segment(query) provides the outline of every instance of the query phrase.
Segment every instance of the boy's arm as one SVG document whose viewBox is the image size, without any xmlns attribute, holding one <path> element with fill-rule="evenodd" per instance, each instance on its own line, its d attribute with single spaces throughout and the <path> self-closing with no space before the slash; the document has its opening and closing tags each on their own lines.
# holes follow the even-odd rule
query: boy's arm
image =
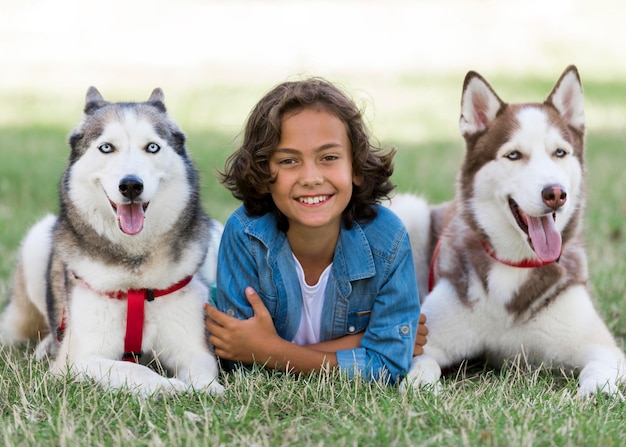
<svg viewBox="0 0 626 447">
<path fill-rule="evenodd" d="M 246 296 L 254 311 L 254 316 L 246 321 L 231 317 L 211 306 L 206 304 L 207 317 L 206 324 L 210 334 L 209 340 L 215 348 L 216 354 L 225 359 L 251 364 L 255 362 L 272 369 L 289 370 L 300 372 L 308 372 L 337 366 L 336 351 L 359 348 L 363 333 L 348 335 L 335 339 L 306 346 L 300 346 L 285 340 L 277 335 L 270 316 L 257 293 L 251 288 L 246 288 Z M 423 313 L 420 317 L 413 356 L 422 354 L 428 330 L 425 324 L 426 318 Z"/>
<path fill-rule="evenodd" d="M 336 339 L 326 341 L 313 344 L 307 345 L 307 348 L 318 351 L 333 352 L 344 350 L 348 350 L 358 348 L 360 344 L 363 334 L 361 331 L 360 333 L 348 335 L 343 336 Z"/>
<path fill-rule="evenodd" d="M 277 334 L 270 315 L 259 296 L 252 288 L 248 287 L 246 291 L 246 297 L 252 307 L 254 314 L 250 319 L 242 320 L 230 316 L 211 306 L 205 306 L 207 314 L 206 325 L 210 334 L 209 341 L 214 346 L 216 355 L 225 359 L 242 362 L 247 364 L 256 363 L 263 365 L 268 368 L 288 371 L 303 372 L 319 371 L 323 369 L 333 368 L 338 365 L 336 354 L 334 348 L 341 349 L 345 346 L 353 347 L 360 339 L 356 335 L 332 341 L 309 346 L 300 346 L 283 339 Z"/>
<path fill-rule="evenodd" d="M 309 345 L 307 346 L 311 349 L 322 351 L 333 351 L 348 350 L 358 348 L 360 345 L 363 334 L 361 331 L 359 334 L 347 335 L 336 339 Z M 419 321 L 414 348 L 413 356 L 421 355 L 424 352 L 423 347 L 427 342 L 428 329 L 426 325 L 426 315 L 421 313 Z"/>
</svg>

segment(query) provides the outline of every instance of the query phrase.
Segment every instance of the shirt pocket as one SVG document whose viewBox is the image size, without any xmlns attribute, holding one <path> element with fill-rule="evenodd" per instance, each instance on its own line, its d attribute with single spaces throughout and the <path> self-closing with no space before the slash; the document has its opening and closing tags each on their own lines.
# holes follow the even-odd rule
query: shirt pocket
<svg viewBox="0 0 626 447">
<path fill-rule="evenodd" d="M 372 310 L 370 309 L 366 309 L 359 311 L 357 310 L 349 312 L 347 321 L 346 330 L 346 334 L 354 334 L 363 331 L 368 327 Z"/>
<path fill-rule="evenodd" d="M 271 277 L 265 277 L 261 276 L 259 279 L 260 283 L 258 292 L 265 306 L 272 317 L 275 318 L 278 312 L 278 291 Z"/>
</svg>

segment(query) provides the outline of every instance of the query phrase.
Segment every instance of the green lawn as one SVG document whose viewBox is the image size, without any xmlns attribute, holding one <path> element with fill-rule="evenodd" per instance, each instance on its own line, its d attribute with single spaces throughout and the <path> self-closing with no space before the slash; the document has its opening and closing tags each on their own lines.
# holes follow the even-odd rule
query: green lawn
<svg viewBox="0 0 626 447">
<path fill-rule="evenodd" d="M 570 373 L 530 370 L 522 365 L 510 365 L 497 372 L 477 364 L 448 374 L 440 395 L 425 391 L 402 397 L 396 389 L 347 379 L 335 374 L 317 374 L 300 379 L 256 371 L 247 376 L 231 375 L 223 378 L 228 391 L 221 397 L 192 394 L 143 400 L 124 393 L 105 393 L 90 385 L 48 378 L 45 364 L 31 360 L 31 347 L 0 348 L 0 443 L 7 445 L 358 445 L 422 445 L 445 446 L 470 445 L 589 445 L 622 446 L 626 423 L 626 403 L 600 396 L 586 400 L 575 399 L 576 383 Z M 57 185 L 68 153 L 67 136 L 80 117 L 84 92 L 71 92 L 71 99 L 34 92 L 0 93 L 0 304 L 5 301 L 18 246 L 28 227 L 42 216 L 57 209 Z M 457 128 L 462 77 L 404 77 L 395 79 L 341 80 L 348 90 L 354 85 L 355 97 L 366 106 L 371 127 L 382 144 L 398 146 L 394 178 L 399 190 L 420 193 L 433 202 L 452 198 L 455 175 L 462 156 L 462 141 Z M 626 185 L 624 147 L 626 132 L 626 82 L 605 82 L 582 76 L 585 87 L 589 134 L 587 159 L 588 185 L 585 231 L 592 285 L 598 308 L 623 347 L 626 336 Z M 188 136 L 188 148 L 201 173 L 203 207 L 222 222 L 238 204 L 215 179 L 215 172 L 236 146 L 241 128 L 250 108 L 269 86 L 220 85 L 165 93 L 168 107 Z M 487 77 L 504 100 L 544 100 L 558 75 L 553 79 Z M 116 100 L 143 100 L 149 95 L 151 86 L 144 92 L 102 92 L 105 98 Z"/>
</svg>

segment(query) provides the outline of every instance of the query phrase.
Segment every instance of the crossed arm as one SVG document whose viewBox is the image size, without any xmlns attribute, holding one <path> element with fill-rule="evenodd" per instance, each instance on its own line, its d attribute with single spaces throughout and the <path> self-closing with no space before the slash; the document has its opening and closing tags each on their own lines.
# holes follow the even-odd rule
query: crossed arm
<svg viewBox="0 0 626 447">
<path fill-rule="evenodd" d="M 230 316 L 209 305 L 204 305 L 207 315 L 206 326 L 210 334 L 209 341 L 214 346 L 216 355 L 222 358 L 248 364 L 257 363 L 263 365 L 267 368 L 295 372 L 309 372 L 332 368 L 338 365 L 336 352 L 360 347 L 362 333 L 344 336 L 333 340 L 305 346 L 297 345 L 281 338 L 277 333 L 270 315 L 259 296 L 252 288 L 248 287 L 245 292 L 247 298 L 253 310 L 254 316 L 244 321 Z M 427 318 L 422 313 L 420 317 L 413 355 L 423 354 L 423 346 L 427 340 L 428 329 L 425 324 Z"/>
</svg>

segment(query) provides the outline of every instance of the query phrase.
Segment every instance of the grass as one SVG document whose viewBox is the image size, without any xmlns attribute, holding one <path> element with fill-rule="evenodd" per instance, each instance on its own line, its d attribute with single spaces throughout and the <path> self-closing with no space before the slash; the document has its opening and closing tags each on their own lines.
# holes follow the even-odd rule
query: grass
<svg viewBox="0 0 626 447">
<path fill-rule="evenodd" d="M 437 446 L 480 445 L 490 446 L 579 445 L 619 446 L 623 430 L 624 403 L 600 396 L 585 400 L 576 399 L 576 382 L 570 377 L 512 364 L 498 371 L 481 369 L 478 365 L 445 377 L 443 391 L 437 394 L 427 390 L 401 396 L 395 388 L 348 379 L 338 374 L 316 374 L 301 378 L 255 370 L 248 374 L 234 373 L 224 377 L 228 392 L 220 397 L 192 393 L 148 399 L 141 399 L 124 392 L 104 392 L 91 384 L 52 379 L 46 376 L 45 364 L 35 362 L 21 349 L 0 350 L 2 386 L 0 393 L 0 415 L 3 420 L 0 439 L 6 445 L 186 445 L 253 445 L 264 446 L 319 445 L 347 446 L 414 445 Z"/>
<path fill-rule="evenodd" d="M 91 384 L 48 377 L 46 363 L 35 362 L 30 355 L 34 346 L 0 347 L 0 443 L 8 446 L 55 445 L 255 445 L 262 446 L 307 445 L 541 446 L 622 445 L 626 417 L 625 403 L 601 396 L 583 400 L 576 399 L 576 379 L 568 372 L 530 369 L 516 362 L 496 371 L 480 364 L 464 365 L 445 376 L 442 392 L 435 394 L 425 389 L 410 395 L 400 395 L 395 388 L 358 380 L 350 381 L 338 374 L 315 374 L 301 378 L 255 370 L 248 374 L 224 375 L 227 392 L 221 398 L 192 393 L 144 400 L 125 393 L 104 392 Z M 57 210 L 57 184 L 69 150 L 65 140 L 79 118 L 83 92 L 73 92 L 72 100 L 38 92 L 0 92 L 0 290 L 0 307 L 5 300 L 19 243 L 28 227 L 43 215 Z M 383 144 L 398 147 L 394 180 L 399 190 L 421 193 L 434 202 L 448 200 L 453 196 L 455 174 L 462 156 L 462 143 L 456 126 L 462 77 L 452 75 L 432 78 L 406 76 L 395 79 L 355 79 L 354 93 L 366 107 L 372 129 Z M 605 82 L 584 78 L 589 129 L 587 161 L 588 188 L 585 230 L 592 286 L 599 311 L 623 347 L 626 332 L 626 236 L 624 232 L 626 205 L 623 148 L 626 117 L 626 82 Z M 215 181 L 215 172 L 235 148 L 242 123 L 253 104 L 269 86 L 220 85 L 165 93 L 168 107 L 187 134 L 189 150 L 201 172 L 203 205 L 215 217 L 224 221 L 238 203 Z M 544 99 L 555 79 L 500 77 L 489 79 L 505 100 Z M 103 92 L 105 98 L 141 100 L 148 92 Z M 347 86 L 353 86 L 348 78 L 340 80 Z"/>
</svg>

